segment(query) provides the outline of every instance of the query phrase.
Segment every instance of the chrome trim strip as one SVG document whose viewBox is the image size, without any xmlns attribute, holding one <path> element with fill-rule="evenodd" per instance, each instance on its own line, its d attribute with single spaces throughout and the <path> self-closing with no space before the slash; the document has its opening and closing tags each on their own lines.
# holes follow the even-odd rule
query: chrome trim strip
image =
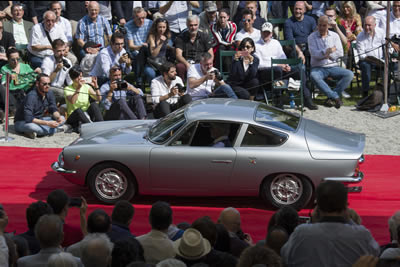
<svg viewBox="0 0 400 267">
<path fill-rule="evenodd" d="M 331 181 L 334 181 L 350 183 L 358 183 L 362 181 L 364 177 L 364 174 L 360 171 L 356 177 L 327 177 L 322 180 L 327 181 L 327 180 Z"/>
<path fill-rule="evenodd" d="M 51 166 L 51 168 L 55 171 L 59 173 L 74 174 L 78 173 L 76 172 L 78 171 L 72 170 L 67 170 L 61 167 L 60 167 L 58 162 L 54 162 Z"/>
</svg>

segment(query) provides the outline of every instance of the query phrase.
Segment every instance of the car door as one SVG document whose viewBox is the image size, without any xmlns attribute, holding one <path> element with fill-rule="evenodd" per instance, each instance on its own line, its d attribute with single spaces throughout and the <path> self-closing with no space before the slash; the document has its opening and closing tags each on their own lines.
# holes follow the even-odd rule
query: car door
<svg viewBox="0 0 400 267">
<path fill-rule="evenodd" d="M 229 190 L 228 182 L 236 159 L 236 150 L 232 147 L 215 147 L 209 146 L 207 135 L 207 130 L 203 127 L 199 127 L 199 123 L 196 122 L 185 128 L 181 134 L 166 146 L 157 147 L 152 149 L 150 155 L 150 174 L 152 190 L 165 193 L 174 193 L 178 195 L 194 195 L 198 194 L 205 195 L 221 195 Z"/>
</svg>

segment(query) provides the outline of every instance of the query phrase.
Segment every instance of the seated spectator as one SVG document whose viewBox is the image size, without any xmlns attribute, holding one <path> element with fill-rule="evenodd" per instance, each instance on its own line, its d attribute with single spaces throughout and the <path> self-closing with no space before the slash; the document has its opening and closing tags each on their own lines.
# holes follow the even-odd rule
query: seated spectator
<svg viewBox="0 0 400 267">
<path fill-rule="evenodd" d="M 258 2 L 260 1 L 245 1 L 245 9 L 246 9 L 250 10 L 253 14 L 254 21 L 253 23 L 253 27 L 256 29 L 261 30 L 261 26 L 267 21 L 265 19 L 261 17 L 258 13 Z M 239 24 L 238 22 L 238 31 L 239 31 L 244 28 L 245 24 L 243 20 L 241 20 Z"/>
<path fill-rule="evenodd" d="M 99 90 L 96 77 L 92 77 L 92 82 L 88 84 L 84 81 L 82 76 L 82 72 L 79 66 L 75 66 L 70 69 L 69 73 L 70 77 L 73 82 L 72 85 L 68 86 L 64 88 L 64 94 L 67 105 L 67 112 L 68 116 L 67 123 L 71 126 L 74 131 L 78 132 L 80 131 L 79 126 L 82 123 L 87 123 L 100 121 L 104 120 L 98 104 L 97 102 L 101 101 L 102 97 Z M 98 101 L 90 103 L 89 98 L 90 97 L 96 101 Z M 87 117 L 86 112 L 88 115 Z"/>
<path fill-rule="evenodd" d="M 15 40 L 15 45 L 18 50 L 22 51 L 22 55 L 25 59 L 27 52 L 27 48 L 33 27 L 33 23 L 23 19 L 24 11 L 22 4 L 18 3 L 14 3 L 11 8 L 12 18 L 10 21 L 5 20 L 3 24 L 4 28 L 4 31 L 12 34 Z"/>
<path fill-rule="evenodd" d="M 294 12 L 293 16 L 286 20 L 284 26 L 284 36 L 285 40 L 295 40 L 296 44 L 296 48 L 297 56 L 302 59 L 304 65 L 306 62 L 306 58 L 308 65 L 310 55 L 308 51 L 308 47 L 307 40 L 308 36 L 315 30 L 316 26 L 315 19 L 310 16 L 305 15 L 306 10 L 305 1 L 296 1 L 294 8 Z"/>
<path fill-rule="evenodd" d="M 12 241 L 15 243 L 16 249 L 16 259 L 15 264 L 16 266 L 16 262 L 18 259 L 19 258 L 30 255 L 31 254 L 30 251 L 28 243 L 28 241 L 24 238 L 18 235 L 15 235 L 11 237 Z M 38 245 L 39 247 L 39 242 Z"/>
<path fill-rule="evenodd" d="M 237 97 L 230 86 L 223 81 L 220 75 L 216 75 L 215 70 L 219 73 L 219 71 L 213 67 L 213 59 L 212 55 L 206 52 L 201 57 L 200 63 L 196 64 L 190 66 L 187 76 L 188 76 L 187 89 L 186 93 L 190 95 L 193 100 L 201 99 L 211 97 L 225 97 L 237 99 Z"/>
<path fill-rule="evenodd" d="M 134 69 L 138 87 L 142 87 L 142 76 L 145 75 L 149 83 L 151 81 L 151 77 L 146 76 L 146 72 L 141 68 L 142 64 L 135 59 L 139 53 L 146 53 L 141 51 L 141 49 L 147 49 L 148 46 L 147 41 L 147 37 L 150 30 L 152 26 L 152 21 L 146 18 L 147 14 L 145 10 L 141 7 L 136 7 L 133 11 L 133 20 L 129 21 L 126 25 L 128 44 L 131 56 L 134 60 Z"/>
<path fill-rule="evenodd" d="M 199 31 L 200 31 L 207 34 L 211 40 L 213 37 L 211 33 L 210 28 L 214 26 L 214 25 L 217 21 L 217 15 L 219 15 L 217 11 L 218 11 L 217 6 L 214 1 L 205 1 L 204 4 L 204 11 L 199 14 Z"/>
<path fill-rule="evenodd" d="M 75 36 L 77 43 L 79 47 L 79 54 L 75 53 L 78 57 L 78 58 L 82 59 L 85 55 L 83 48 L 86 42 L 91 41 L 97 44 L 101 44 L 101 47 L 105 47 L 105 41 L 104 36 L 110 41 L 112 33 L 111 28 L 109 23 L 103 16 L 99 15 L 100 8 L 98 3 L 95 1 L 90 1 L 88 7 L 88 15 L 84 16 L 78 23 Z"/>
<path fill-rule="evenodd" d="M 373 16 L 369 16 L 365 18 L 364 27 L 364 31 L 360 33 L 357 37 L 357 50 L 359 54 L 359 65 L 361 70 L 362 84 L 361 90 L 363 98 L 367 96 L 369 91 L 371 76 L 371 71 L 374 69 L 379 71 L 381 67 L 372 62 L 367 59 L 368 56 L 374 57 L 378 59 L 383 59 L 383 52 L 381 47 L 385 42 L 385 32 L 381 29 L 376 26 L 376 20 Z M 381 75 L 384 72 L 380 71 Z"/>
<path fill-rule="evenodd" d="M 141 89 L 137 89 L 132 85 L 122 79 L 122 72 L 120 67 L 115 66 L 110 69 L 109 77 L 110 81 L 102 85 L 100 89 L 100 93 L 102 97 L 101 106 L 100 106 L 104 111 L 104 120 L 126 120 L 145 119 L 147 115 L 145 105 L 142 97 L 143 93 Z"/>
<path fill-rule="evenodd" d="M 213 140 L 212 144 L 210 146 L 218 148 L 225 147 L 232 147 L 232 143 L 230 142 L 229 137 L 230 129 L 229 124 L 217 123 L 210 123 L 210 127 L 209 132 L 210 130 L 210 135 Z"/>
<path fill-rule="evenodd" d="M 254 100 L 258 90 L 259 81 L 257 76 L 257 72 L 259 67 L 260 60 L 255 54 L 255 46 L 254 41 L 249 37 L 245 37 L 241 42 L 239 46 L 238 50 L 235 54 L 232 63 L 231 68 L 227 82 L 232 88 L 236 95 L 241 99 L 247 99 Z"/>
<path fill-rule="evenodd" d="M 28 49 L 31 55 L 30 56 L 31 66 L 34 68 L 41 67 L 42 63 L 44 57 L 53 55 L 53 52 L 51 44 L 53 40 L 60 39 L 67 43 L 68 41 L 63 31 L 55 24 L 56 20 L 56 15 L 51 11 L 45 11 L 43 19 L 43 23 L 37 24 L 32 28 L 32 35 L 29 42 Z"/>
<path fill-rule="evenodd" d="M 400 34 L 399 20 L 400 18 L 400 1 L 393 1 L 392 6 L 392 12 L 391 10 L 389 25 L 390 23 L 390 38 L 394 36 L 396 34 Z M 380 21 L 379 28 L 383 29 L 386 34 L 386 23 L 387 25 L 386 18 L 386 4 L 387 1 L 383 1 L 381 1 L 386 3 L 381 4 L 385 6 L 385 8 L 381 11 L 384 11 L 384 17 L 382 17 Z M 397 52 L 399 49 L 398 44 L 395 48 Z"/>
<path fill-rule="evenodd" d="M 35 235 L 39 241 L 41 249 L 38 254 L 28 256 L 20 258 L 17 263 L 19 267 L 38 267 L 47 266 L 48 260 L 53 254 L 62 252 L 61 245 L 64 236 L 63 227 L 63 223 L 60 217 L 56 215 L 49 215 L 45 214 L 39 219 L 35 228 Z M 79 258 L 74 257 L 74 260 L 79 267 L 83 267 L 83 266 Z"/>
<path fill-rule="evenodd" d="M 130 73 L 132 69 L 131 64 L 131 60 L 128 54 L 124 48 L 124 35 L 118 32 L 117 32 L 112 35 L 110 45 L 106 48 L 102 49 L 96 58 L 96 61 L 89 76 L 94 76 L 98 78 L 100 86 L 109 80 L 108 79 L 111 67 L 116 66 L 120 66 L 124 74 Z"/>
<path fill-rule="evenodd" d="M 289 235 L 285 228 L 277 225 L 270 228 L 267 234 L 265 241 L 265 246 L 271 249 L 276 252 L 277 255 L 280 255 L 280 251 L 283 246 L 287 241 L 289 239 Z"/>
<path fill-rule="evenodd" d="M 3 28 L 3 23 L 0 19 L 0 68 L 6 64 L 7 64 L 7 59 L 6 50 L 11 47 L 15 47 L 15 41 L 13 35 L 13 34 L 4 31 Z"/>
<path fill-rule="evenodd" d="M 102 235 L 89 240 L 82 244 L 82 252 L 81 261 L 85 267 L 106 267 L 110 266 L 113 247 L 113 243 L 109 241 L 108 236 Z"/>
<path fill-rule="evenodd" d="M 112 242 L 114 243 L 114 247 L 112 251 L 112 258 L 111 267 L 125 267 L 130 263 L 136 261 L 144 261 L 143 250 L 142 246 L 140 244 L 136 239 L 132 238 L 122 238 Z"/>
<path fill-rule="evenodd" d="M 61 267 L 59 266 L 66 267 L 76 267 L 78 266 L 76 262 L 75 258 L 72 254 L 64 252 L 59 252 L 61 253 L 56 253 L 51 255 L 48 261 L 47 267 Z"/>
<path fill-rule="evenodd" d="M 168 237 L 167 232 L 169 227 L 172 222 L 172 210 L 169 204 L 165 202 L 158 201 L 152 205 L 149 216 L 149 219 L 152 229 L 149 233 L 136 237 L 141 244 L 144 250 L 144 256 L 146 263 L 157 263 L 162 260 L 170 258 L 174 258 L 176 254 L 174 248 L 174 244 Z"/>
<path fill-rule="evenodd" d="M 34 139 L 39 136 L 51 135 L 62 130 L 62 126 L 65 122 L 65 118 L 59 114 L 56 104 L 54 95 L 52 91 L 49 91 L 50 85 L 50 79 L 48 75 L 42 74 L 38 74 L 36 81 L 36 88 L 31 90 L 24 99 L 23 104 L 18 107 L 14 120 L 14 125 L 16 133 L 22 133 L 29 138 Z"/>
<path fill-rule="evenodd" d="M 275 213 L 274 213 L 270 219 L 267 230 L 269 233 L 272 229 L 272 228 L 276 226 L 283 227 L 289 235 L 292 233 L 297 226 L 299 222 L 299 217 L 298 213 L 294 208 L 289 206 L 286 206 L 281 208 Z"/>
<path fill-rule="evenodd" d="M 175 40 L 176 54 L 177 63 L 176 67 L 178 75 L 182 80 L 185 80 L 186 74 L 192 65 L 200 62 L 202 53 L 208 52 L 213 58 L 213 50 L 211 46 L 211 41 L 208 35 L 199 31 L 198 29 L 199 25 L 199 17 L 195 15 L 187 17 L 187 25 L 188 29 L 180 34 Z"/>
<path fill-rule="evenodd" d="M 108 214 L 104 210 L 100 209 L 97 209 L 89 214 L 87 221 L 87 234 L 82 240 L 71 245 L 65 250 L 78 258 L 82 258 L 82 253 L 84 245 L 91 240 L 98 238 L 102 238 L 106 239 L 110 242 L 107 234 L 111 229 L 111 220 Z"/>
<path fill-rule="evenodd" d="M 26 210 L 26 217 L 28 229 L 28 231 L 17 236 L 19 236 L 23 238 L 28 242 L 29 254 L 34 254 L 38 253 L 40 249 L 40 245 L 39 242 L 35 236 L 35 234 L 34 230 L 37 223 L 37 222 L 42 215 L 47 214 L 52 214 L 53 212 L 52 208 L 46 203 L 41 201 L 37 201 L 30 204 L 28 208 Z"/>
<path fill-rule="evenodd" d="M 94 65 L 95 65 L 96 58 L 99 53 L 100 49 L 100 45 L 95 43 L 91 41 L 87 41 L 89 42 L 86 42 L 83 48 L 86 54 L 85 57 L 81 60 L 80 65 L 84 77 L 89 77 Z"/>
<path fill-rule="evenodd" d="M 316 194 L 317 208 L 321 216 L 319 223 L 303 224 L 299 225 L 291 235 L 288 241 L 281 249 L 281 253 L 284 264 L 288 266 L 350 266 L 356 262 L 361 255 L 372 255 L 377 256 L 379 253 L 379 245 L 373 238 L 370 232 L 363 226 L 350 223 L 346 220 L 346 212 L 348 200 L 348 192 L 346 187 L 341 182 L 333 181 L 324 181 L 316 188 Z M 318 21 L 321 22 L 322 16 Z"/>
<path fill-rule="evenodd" d="M 65 51 L 67 45 L 62 39 L 57 39 L 52 42 L 53 55 L 44 57 L 41 68 L 42 72 L 50 77 L 51 85 L 50 90 L 54 93 L 57 103 L 65 103 L 64 96 L 64 89 L 65 84 L 70 85 L 72 84 L 72 81 L 68 74 L 68 73 L 72 66 L 72 62 L 67 58 L 64 57 Z"/>
<path fill-rule="evenodd" d="M 328 98 L 324 105 L 330 107 L 335 106 L 335 108 L 339 108 L 344 104 L 340 98 L 342 93 L 350 84 L 353 79 L 353 72 L 338 66 L 338 59 L 343 56 L 343 50 L 339 36 L 334 32 L 328 30 L 329 20 L 327 16 L 321 16 L 318 21 L 318 31 L 311 34 L 308 38 L 309 51 L 311 55 L 311 79 L 315 84 Z M 330 77 L 338 80 L 336 87 L 333 91 L 323 79 Z"/>
<path fill-rule="evenodd" d="M 2 206 L 1 205 L 0 214 L 0 265 L 3 266 L 9 266 L 9 249 L 6 242 L 5 231 L 6 226 L 7 228 L 8 222 L 8 217 L 6 212 Z"/>
<path fill-rule="evenodd" d="M 220 67 L 220 51 L 226 51 L 235 50 L 235 44 L 234 40 L 237 32 L 236 25 L 235 23 L 229 20 L 230 14 L 228 9 L 224 8 L 220 10 L 218 18 L 216 23 L 212 24 L 210 29 L 213 37 L 213 52 L 215 56 L 214 60 L 216 64 L 216 66 Z M 229 70 L 230 68 L 232 59 L 228 57 L 225 57 L 223 63 L 223 70 Z"/>
<path fill-rule="evenodd" d="M 182 261 L 177 259 L 175 259 L 169 258 L 171 259 L 166 259 L 162 261 L 161 261 L 156 265 L 154 266 L 159 267 L 184 267 L 188 266 Z M 132 267 L 137 266 L 132 264 L 126 267 Z M 201 265 L 195 265 L 199 267 L 204 266 L 209 266 L 207 265 L 203 265 L 199 264 Z"/>
<path fill-rule="evenodd" d="M 36 68 L 34 71 L 29 64 L 22 63 L 20 51 L 12 47 L 7 50 L 8 63 L 1 68 L 0 73 L 2 75 L 1 80 L 2 84 L 6 84 L 7 73 L 11 74 L 11 77 L 9 85 L 10 94 L 9 95 L 9 106 L 11 111 L 14 115 L 17 108 L 23 101 L 27 92 L 31 89 L 34 84 L 37 74 L 41 72 L 41 68 Z M 0 95 L 2 95 L 0 103 L 4 100 L 5 88 L 2 86 L 0 86 Z M 4 107 L 4 104 L 0 106 L 0 107 Z"/>
<path fill-rule="evenodd" d="M 54 214 L 60 217 L 63 223 L 64 238 L 62 241 L 62 247 L 66 247 L 79 241 L 83 239 L 83 233 L 81 228 L 70 224 L 66 222 L 66 220 L 70 206 L 70 199 L 63 189 L 57 189 L 51 192 L 50 192 L 47 198 L 47 202 L 53 210 Z M 82 204 L 80 208 L 81 222 L 82 223 L 86 224 L 86 214 L 85 214 L 87 206 L 86 201 L 82 201 Z"/>
<path fill-rule="evenodd" d="M 236 43 L 237 48 L 238 47 L 240 43 L 244 38 L 248 37 L 252 38 L 254 42 L 257 42 L 261 37 L 261 31 L 253 27 L 254 21 L 254 16 L 251 10 L 245 9 L 242 14 L 242 19 L 244 26 L 236 35 L 235 39 Z"/>
<path fill-rule="evenodd" d="M 163 75 L 159 76 L 152 80 L 151 87 L 152 101 L 155 106 L 154 111 L 154 117 L 159 118 L 164 117 L 173 111 L 191 102 L 191 97 L 189 94 L 185 94 L 184 90 L 184 84 L 180 77 L 177 77 L 176 67 L 173 63 L 167 62 L 163 67 L 162 74 Z M 183 87 L 183 91 L 178 90 Z"/>
<path fill-rule="evenodd" d="M 345 27 L 340 24 L 337 23 L 337 16 L 335 8 L 331 7 L 327 7 L 325 10 L 325 16 L 329 17 L 328 18 L 328 30 L 333 32 L 337 33 L 339 37 L 342 44 L 342 50 L 343 48 L 343 47 L 347 47 L 347 44 L 348 40 L 346 36 L 346 31 Z"/>
<path fill-rule="evenodd" d="M 252 238 L 249 234 L 245 234 L 241 229 L 241 223 L 240 212 L 236 209 L 232 207 L 228 207 L 221 212 L 219 217 L 218 222 L 224 226 L 228 232 L 230 237 L 230 253 L 236 257 L 239 257 L 243 250 L 247 247 L 253 244 Z"/>
<path fill-rule="evenodd" d="M 270 266 L 279 267 L 283 266 L 281 260 L 281 258 L 271 249 L 265 247 L 259 246 L 253 246 L 245 249 L 241 255 L 239 259 L 239 261 L 237 267 L 258 266 Z"/>
<path fill-rule="evenodd" d="M 388 228 L 390 236 L 390 243 L 385 244 L 381 246 L 381 255 L 386 249 L 391 248 L 398 248 L 399 246 L 399 241 L 398 237 L 399 233 L 398 228 L 400 225 L 400 210 L 397 210 L 388 220 Z"/>
<path fill-rule="evenodd" d="M 50 10 L 54 12 L 56 16 L 56 20 L 55 24 L 63 31 L 68 41 L 66 44 L 65 49 L 65 53 L 66 53 L 65 57 L 69 59 L 72 63 L 73 66 L 77 63 L 77 59 L 75 55 L 74 54 L 70 52 L 70 50 L 72 46 L 73 39 L 72 34 L 72 30 L 70 21 L 65 18 L 61 16 L 62 8 L 62 7 L 59 1 L 52 1 L 50 5 Z"/>
</svg>

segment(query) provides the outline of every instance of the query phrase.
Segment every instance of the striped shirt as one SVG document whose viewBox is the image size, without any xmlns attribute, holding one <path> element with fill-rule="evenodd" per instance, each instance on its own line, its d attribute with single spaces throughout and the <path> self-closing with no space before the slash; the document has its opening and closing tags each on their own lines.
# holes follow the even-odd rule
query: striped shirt
<svg viewBox="0 0 400 267">
<path fill-rule="evenodd" d="M 136 45 L 141 45 L 142 43 L 146 43 L 148 32 L 149 32 L 152 25 L 152 21 L 146 18 L 144 24 L 140 27 L 138 27 L 135 23 L 133 19 L 127 23 L 125 27 L 127 30 L 127 39 L 129 40 L 133 40 L 135 46 Z"/>
<path fill-rule="evenodd" d="M 226 29 L 218 29 L 216 23 L 210 26 L 211 32 L 213 36 L 214 41 L 213 46 L 220 45 L 218 44 L 226 45 L 230 45 L 232 41 L 233 42 L 236 35 L 237 30 L 237 26 L 234 22 L 228 21 L 228 23 Z"/>
<path fill-rule="evenodd" d="M 76 32 L 75 37 L 77 39 L 81 39 L 85 42 L 92 41 L 97 44 L 101 44 L 103 48 L 105 45 L 104 34 L 111 36 L 112 34 L 111 28 L 109 22 L 105 18 L 100 15 L 99 14 L 95 22 L 92 21 L 90 17 L 86 15 L 79 21 Z"/>
</svg>

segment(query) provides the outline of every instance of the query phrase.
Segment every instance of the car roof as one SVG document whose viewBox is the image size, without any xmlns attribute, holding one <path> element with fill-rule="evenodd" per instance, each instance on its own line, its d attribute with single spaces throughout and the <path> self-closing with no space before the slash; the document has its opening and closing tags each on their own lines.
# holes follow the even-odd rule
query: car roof
<svg viewBox="0 0 400 267">
<path fill-rule="evenodd" d="M 245 123 L 254 123 L 254 115 L 256 107 L 260 104 L 258 102 L 246 100 L 240 100 L 228 98 L 211 98 L 209 99 L 199 100 L 191 102 L 186 108 L 185 111 L 186 118 L 188 121 L 203 120 L 218 120 L 235 121 Z"/>
</svg>

